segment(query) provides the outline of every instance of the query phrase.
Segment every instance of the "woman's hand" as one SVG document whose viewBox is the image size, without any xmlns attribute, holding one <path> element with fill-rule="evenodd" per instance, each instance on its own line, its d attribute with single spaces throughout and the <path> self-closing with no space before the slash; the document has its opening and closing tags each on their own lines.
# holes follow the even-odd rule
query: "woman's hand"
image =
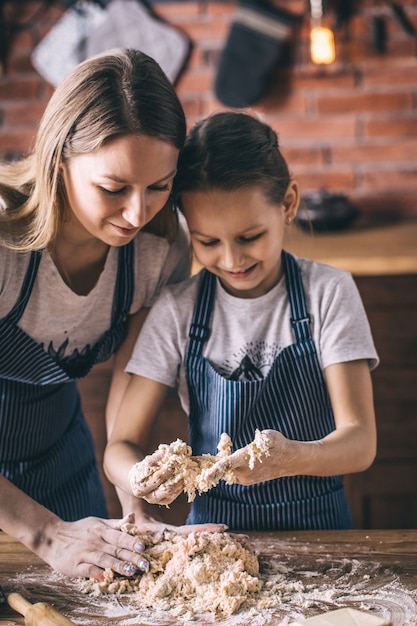
<svg viewBox="0 0 417 626">
<path fill-rule="evenodd" d="M 65 522 L 56 517 L 53 524 L 44 530 L 44 537 L 35 552 L 54 569 L 70 577 L 91 577 L 102 580 L 105 568 L 110 568 L 121 575 L 132 575 L 141 571 L 147 571 L 149 565 L 147 561 L 142 555 L 144 545 L 138 538 L 121 531 L 121 527 L 125 524 L 134 522 L 134 516 L 127 516 L 120 520 L 109 520 L 93 517 L 86 518 L 72 522 Z"/>
</svg>

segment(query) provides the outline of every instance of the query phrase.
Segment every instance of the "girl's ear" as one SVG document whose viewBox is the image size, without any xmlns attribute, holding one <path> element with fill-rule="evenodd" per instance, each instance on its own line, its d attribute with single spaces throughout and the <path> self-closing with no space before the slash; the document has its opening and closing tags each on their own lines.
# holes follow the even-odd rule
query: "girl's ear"
<svg viewBox="0 0 417 626">
<path fill-rule="evenodd" d="M 296 216 L 300 201 L 300 196 L 299 187 L 297 181 L 291 180 L 287 188 L 283 202 L 285 219 L 286 223 L 289 224 L 293 221 Z"/>
</svg>

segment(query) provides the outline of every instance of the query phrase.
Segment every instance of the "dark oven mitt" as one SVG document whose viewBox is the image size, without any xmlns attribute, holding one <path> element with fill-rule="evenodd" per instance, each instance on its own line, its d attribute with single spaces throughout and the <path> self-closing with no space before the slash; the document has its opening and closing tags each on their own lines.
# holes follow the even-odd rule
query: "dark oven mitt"
<svg viewBox="0 0 417 626">
<path fill-rule="evenodd" d="M 240 0 L 237 6 L 227 40 L 219 61 L 215 83 L 215 92 L 218 99 L 224 104 L 231 107 L 247 107 L 259 101 L 266 91 L 272 71 L 277 64 L 286 42 L 298 17 L 282 9 L 272 6 L 265 0 Z"/>
</svg>

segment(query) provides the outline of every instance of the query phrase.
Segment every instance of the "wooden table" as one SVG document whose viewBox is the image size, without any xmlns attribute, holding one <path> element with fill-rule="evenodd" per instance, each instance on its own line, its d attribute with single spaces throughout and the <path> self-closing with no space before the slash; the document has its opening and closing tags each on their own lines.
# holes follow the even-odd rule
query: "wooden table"
<svg viewBox="0 0 417 626">
<path fill-rule="evenodd" d="M 348 607 L 369 611 L 384 618 L 390 617 L 395 626 L 417 626 L 417 530 L 355 531 L 316 531 L 261 533 L 250 533 L 250 538 L 259 556 L 262 571 L 284 571 L 287 590 L 284 599 L 277 600 L 277 607 L 255 623 L 277 625 L 283 620 L 287 623 L 301 617 L 306 618 L 331 610 Z M 135 620 L 131 605 L 113 597 L 92 598 L 81 594 L 73 581 L 57 574 L 21 545 L 0 532 L 0 581 L 6 594 L 16 590 L 32 602 L 47 601 L 76 624 L 97 625 L 116 623 L 120 626 L 127 625 L 152 624 L 152 613 L 148 619 Z M 25 621 L 8 607 L 0 607 L 0 625 L 20 625 Z M 253 614 L 243 612 L 236 623 L 236 615 L 219 623 L 255 624 Z"/>
</svg>

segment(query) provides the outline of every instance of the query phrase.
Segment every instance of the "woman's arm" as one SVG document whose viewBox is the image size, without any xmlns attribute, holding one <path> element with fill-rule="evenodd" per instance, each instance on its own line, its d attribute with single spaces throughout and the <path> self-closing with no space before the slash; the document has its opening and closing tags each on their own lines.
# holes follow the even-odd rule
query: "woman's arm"
<svg viewBox="0 0 417 626">
<path fill-rule="evenodd" d="M 351 473 L 362 471 L 370 466 L 376 456 L 376 429 L 371 378 L 367 361 L 359 360 L 330 366 L 324 371 L 334 413 L 336 428 L 323 439 L 309 442 L 295 441 L 285 438 L 280 432 L 273 430 L 266 431 L 271 442 L 270 455 L 257 462 L 252 470 L 248 467 L 249 453 L 246 448 L 242 448 L 217 465 L 222 464 L 233 469 L 237 480 L 240 484 L 247 485 L 284 476 L 304 475 L 327 476 Z"/>
<path fill-rule="evenodd" d="M 120 531 L 121 526 L 129 520 L 107 520 L 91 517 L 72 522 L 65 522 L 44 507 L 37 503 L 7 480 L 4 476 L 0 475 L 0 528 L 18 540 L 56 570 L 71 577 L 93 577 L 102 580 L 106 567 L 124 575 L 134 574 L 137 570 L 132 570 L 132 563 L 139 569 L 146 569 L 146 560 L 139 554 L 145 547 L 133 537 L 126 533 Z"/>
</svg>

